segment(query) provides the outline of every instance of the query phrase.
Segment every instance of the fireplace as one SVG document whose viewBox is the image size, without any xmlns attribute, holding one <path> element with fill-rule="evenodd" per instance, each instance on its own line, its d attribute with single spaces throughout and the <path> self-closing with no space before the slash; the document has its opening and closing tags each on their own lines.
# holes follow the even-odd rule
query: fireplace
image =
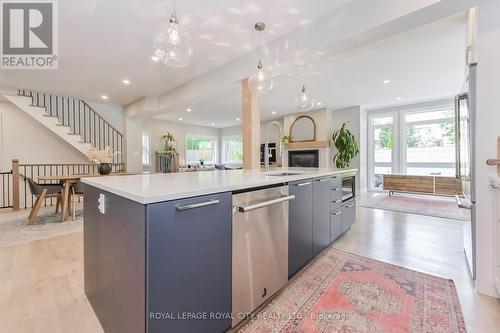
<svg viewBox="0 0 500 333">
<path fill-rule="evenodd" d="M 319 150 L 298 150 L 296 151 L 288 151 L 288 167 L 306 167 L 319 168 Z"/>
</svg>

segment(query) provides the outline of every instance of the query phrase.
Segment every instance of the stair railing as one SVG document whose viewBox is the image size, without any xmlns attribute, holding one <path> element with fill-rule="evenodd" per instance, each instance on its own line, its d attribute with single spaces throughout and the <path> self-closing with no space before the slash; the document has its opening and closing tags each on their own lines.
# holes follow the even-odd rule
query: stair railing
<svg viewBox="0 0 500 333">
<path fill-rule="evenodd" d="M 120 154 L 113 154 L 113 164 L 118 164 L 123 163 L 123 156 L 124 150 L 123 143 L 124 135 L 112 125 L 100 114 L 84 101 L 80 99 L 59 96 L 27 90 L 19 89 L 18 96 L 30 97 L 32 106 L 45 108 L 46 117 L 57 117 L 59 125 L 70 127 L 70 135 L 80 135 L 82 143 L 90 143 L 92 148 L 97 149 L 103 149 L 110 146 L 114 152 L 120 152 Z"/>
</svg>

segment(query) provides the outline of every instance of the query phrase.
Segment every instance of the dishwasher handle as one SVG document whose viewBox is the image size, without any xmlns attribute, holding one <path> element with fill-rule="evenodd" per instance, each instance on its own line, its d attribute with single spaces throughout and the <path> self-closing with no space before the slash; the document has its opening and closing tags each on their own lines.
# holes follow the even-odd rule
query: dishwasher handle
<svg viewBox="0 0 500 333">
<path fill-rule="evenodd" d="M 275 199 L 268 201 L 263 202 L 248 206 L 244 207 L 245 206 L 237 206 L 235 207 L 238 212 L 242 213 L 249 212 L 254 210 L 281 203 L 296 199 L 295 198 L 295 195 L 291 195 L 289 196 L 285 196 Z"/>
</svg>

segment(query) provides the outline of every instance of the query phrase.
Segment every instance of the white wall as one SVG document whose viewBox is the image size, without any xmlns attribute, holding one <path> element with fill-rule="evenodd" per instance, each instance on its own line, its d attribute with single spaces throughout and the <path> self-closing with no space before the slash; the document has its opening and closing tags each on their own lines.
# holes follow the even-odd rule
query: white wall
<svg viewBox="0 0 500 333">
<path fill-rule="evenodd" d="M 125 123 L 124 110 L 122 106 L 113 104 L 105 103 L 87 102 L 92 108 L 102 116 L 114 127 L 123 134 L 125 131 Z"/>
<path fill-rule="evenodd" d="M 360 155 L 357 156 L 351 161 L 350 168 L 358 168 L 358 173 L 357 175 L 359 180 L 356 185 L 358 191 L 362 189 L 366 189 L 366 173 L 367 169 L 366 165 L 362 165 L 360 161 L 366 162 L 366 156 L 360 156 L 367 153 L 367 148 L 364 142 L 366 139 L 366 131 L 361 134 L 361 129 L 366 127 L 366 112 L 358 106 L 347 108 L 329 111 L 331 112 L 329 123 L 330 126 L 328 132 L 330 137 L 333 133 L 333 132 L 341 128 L 341 127 L 344 122 L 348 122 L 347 127 L 355 137 L 360 147 Z M 336 149 L 332 144 L 331 153 L 331 159 L 336 152 Z M 333 162 L 331 164 L 333 168 L 336 168 Z"/>
<path fill-rule="evenodd" d="M 89 163 L 87 158 L 64 140 L 60 138 L 10 102 L 0 101 L 0 115 L 1 119 L 0 130 L 0 170 L 7 171 L 11 169 L 11 159 L 18 159 L 22 163 Z"/>
<path fill-rule="evenodd" d="M 498 296 L 494 288 L 493 279 L 493 256 L 494 250 L 493 237 L 499 237 L 493 233 L 494 216 L 493 211 L 493 196 L 488 187 L 488 176 L 496 176 L 496 167 L 488 167 L 485 162 L 488 158 L 497 158 L 497 138 L 500 134 L 500 100 L 499 96 L 500 86 L 500 1 L 491 1 L 479 7 L 478 20 L 477 52 L 478 62 L 477 102 L 476 128 L 477 138 L 475 147 L 476 151 L 476 210 L 477 232 L 476 236 L 477 252 L 477 290 L 482 293 L 490 295 Z"/>
</svg>

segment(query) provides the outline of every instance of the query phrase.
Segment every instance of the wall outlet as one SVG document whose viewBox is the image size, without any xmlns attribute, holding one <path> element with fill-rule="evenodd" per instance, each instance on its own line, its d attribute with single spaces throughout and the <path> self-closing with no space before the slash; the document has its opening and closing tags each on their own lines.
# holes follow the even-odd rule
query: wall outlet
<svg viewBox="0 0 500 333">
<path fill-rule="evenodd" d="M 104 194 L 100 194 L 99 196 L 98 203 L 98 207 L 99 211 L 101 214 L 105 214 L 105 196 Z"/>
</svg>

